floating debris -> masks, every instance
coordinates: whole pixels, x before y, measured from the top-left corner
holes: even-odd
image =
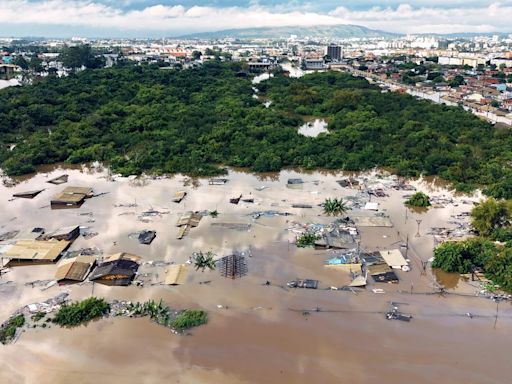
[[[217,222],[215,223],[211,223],[212,228],[213,227],[218,227],[239,231],[249,231],[251,227],[251,224],[247,223],[230,223],[224,222],[226,223],[219,222],[221,223]]]
[[[298,280],[294,280],[287,283],[287,286],[291,288],[300,288],[313,289],[317,289],[319,284],[319,280],[307,279],[296,279]]]
[[[143,230],[145,231],[141,231],[138,235],[138,240],[140,244],[150,245],[149,244],[155,239],[156,235],[156,231],[150,230]]]
[[[39,194],[44,191],[44,189],[40,189],[40,190],[29,191],[16,193],[13,194],[13,197],[18,198],[26,198],[31,199],[38,195]]]
[[[224,184],[228,183],[229,179],[223,178],[214,178],[209,180],[209,185],[226,185]]]
[[[187,192],[185,191],[177,191],[174,196],[171,200],[172,201],[176,203],[180,203],[185,197],[187,194]]]
[[[259,211],[251,213],[250,216],[254,219],[258,219],[261,217],[267,217],[284,216],[288,216],[292,214],[285,212],[281,212],[273,210],[268,210],[266,211]]]
[[[54,185],[59,185],[67,182],[69,177],[67,174],[63,174],[65,175],[62,175],[47,181],[49,183],[56,184]]]

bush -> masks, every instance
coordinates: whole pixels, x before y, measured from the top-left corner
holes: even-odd
[[[431,206],[430,199],[430,197],[422,192],[418,192],[414,194],[404,203],[407,205],[417,207],[427,207]]]
[[[25,318],[23,314],[19,314],[11,318],[0,330],[0,343],[5,344],[12,340],[16,333],[17,328],[22,327],[25,323]]]
[[[183,330],[202,325],[207,323],[208,318],[206,312],[201,310],[186,310],[177,316],[177,317],[172,323],[172,328],[179,330]]]
[[[301,248],[312,247],[314,246],[316,241],[320,239],[321,237],[315,234],[309,233],[304,233],[298,238],[296,243],[297,247]]]
[[[110,305],[103,299],[92,297],[79,302],[76,302],[69,305],[65,305],[61,307],[52,320],[53,322],[62,326],[66,326],[73,327],[89,321],[103,316],[108,313],[110,309]]]

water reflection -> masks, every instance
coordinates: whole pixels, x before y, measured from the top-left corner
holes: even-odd
[[[330,133],[327,129],[328,124],[325,120],[321,119],[316,119],[312,122],[308,122],[304,124],[299,128],[298,133],[304,136],[309,137],[317,137],[319,134],[324,133]]]

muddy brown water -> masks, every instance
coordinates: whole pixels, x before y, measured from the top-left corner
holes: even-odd
[[[144,260],[187,261],[193,251],[211,250],[221,256],[236,250],[250,250],[249,274],[240,280],[223,279],[217,271],[191,272],[186,284],[175,287],[148,284],[144,287],[110,287],[86,283],[42,290],[24,285],[30,281],[53,279],[56,265],[16,267],[0,278],[0,292],[0,316],[3,321],[18,307],[66,292],[75,300],[90,296],[133,300],[160,299],[175,308],[201,308],[209,312],[209,323],[190,332],[189,336],[177,336],[145,319],[104,319],[74,329],[42,328],[26,330],[15,344],[0,347],[0,383],[7,383],[244,383],[402,383],[507,383],[512,372],[508,360],[512,326],[512,311],[509,304],[500,304],[498,320],[495,325],[496,303],[472,296],[475,290],[460,281],[455,289],[464,296],[450,295],[444,298],[431,294],[436,283],[432,271],[422,274],[421,262],[431,258],[435,239],[425,234],[430,226],[449,226],[450,215],[470,210],[472,205],[462,203],[419,213],[408,211],[403,204],[405,192],[388,190],[389,198],[372,198],[391,218],[394,228],[362,228],[361,247],[369,251],[396,248],[408,239],[412,272],[398,271],[400,285],[373,284],[357,294],[323,289],[349,283],[348,273],[323,267],[323,261],[332,256],[332,251],[300,249],[289,243],[289,228],[294,221],[328,223],[333,219],[325,217],[317,205],[327,197],[345,197],[356,194],[354,190],[340,188],[336,181],[342,174],[286,171],[263,177],[233,170],[226,185],[210,186],[205,178],[191,181],[183,176],[157,180],[131,180],[123,177],[107,182],[106,172],[84,168],[73,170],[51,169],[21,181],[12,188],[0,187],[0,233],[39,226],[51,230],[63,225],[81,224],[100,234],[90,239],[78,238],[70,248],[97,247],[107,254],[123,251],[139,254]],[[50,197],[65,186],[93,186],[95,193],[109,192],[88,200],[80,209],[52,210],[48,206]],[[183,240],[177,240],[176,220],[186,210],[214,210],[221,212],[218,218],[205,217]],[[401,302],[400,309],[415,316],[410,323],[385,320],[384,315],[390,301]],[[319,279],[322,290],[292,290],[285,287],[286,282],[297,277]],[[155,229],[158,235],[151,245],[142,245],[127,236],[142,229]],[[250,212],[266,209],[291,212],[290,216],[251,220]],[[214,222],[251,223],[250,231],[242,232],[210,226]],[[9,201],[13,193],[45,187],[45,191],[32,200],[20,199]],[[140,269],[153,283],[163,280],[164,268],[144,266]],[[414,184],[432,194],[451,195],[444,187],[417,180]],[[137,217],[148,208],[168,213],[141,222]],[[45,181],[63,173],[70,175],[68,184],[55,186]],[[229,204],[228,198],[240,195],[255,198],[255,203]],[[176,190],[186,190],[189,194],[179,205],[169,200]],[[305,182],[300,189],[286,188],[287,178],[303,178]],[[314,209],[293,209],[291,203],[314,204]],[[416,237],[417,218],[421,218],[420,237]],[[383,288],[386,294],[373,294],[371,288]],[[136,207],[115,207],[120,204],[136,204]],[[466,316],[468,312],[477,315],[471,319]],[[261,191],[255,189],[261,186],[269,187]],[[262,285],[269,279],[271,286]]]

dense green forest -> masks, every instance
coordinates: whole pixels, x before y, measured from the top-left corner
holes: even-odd
[[[257,85],[261,99],[273,101],[269,109],[254,98],[250,76],[243,76],[241,63],[210,62],[199,68],[183,70],[161,70],[157,66],[125,64],[114,68],[87,70],[62,78],[50,77],[32,86],[10,88],[0,91],[0,166],[7,174],[16,175],[33,171],[37,165],[64,161],[76,163],[98,160],[109,164],[113,170],[124,174],[185,172],[196,175],[211,175],[223,171],[222,166],[242,166],[257,171],[275,171],[285,167],[321,168],[359,170],[380,166],[391,167],[402,175],[439,175],[465,190],[482,185],[487,187],[486,193],[498,197],[512,198],[512,135],[510,131],[496,129],[461,109],[436,105],[396,93],[383,93],[363,79],[339,72],[316,73],[297,79],[278,75]],[[314,117],[325,118],[329,123],[329,132],[314,139],[297,134],[298,126]]]

